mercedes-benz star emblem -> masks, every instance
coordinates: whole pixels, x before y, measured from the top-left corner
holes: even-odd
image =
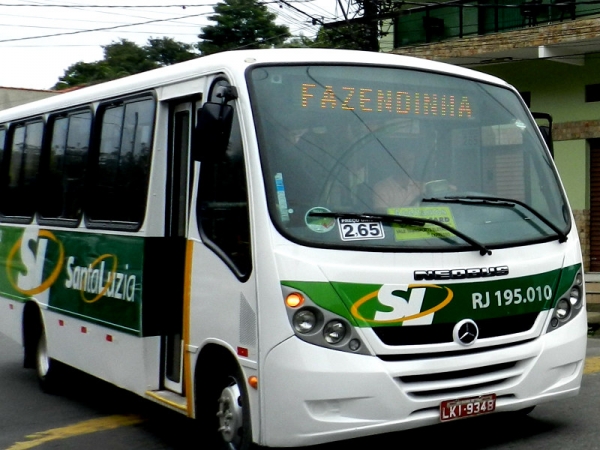
[[[453,341],[464,346],[469,346],[473,344],[477,339],[479,334],[479,330],[477,324],[473,320],[469,319],[463,319],[454,326],[453,333]]]

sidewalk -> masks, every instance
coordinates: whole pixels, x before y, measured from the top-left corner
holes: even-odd
[[[586,301],[588,317],[588,329],[591,337],[600,337],[600,274],[596,273],[585,273],[586,295]]]
[[[596,358],[600,357],[600,333],[597,333],[596,336],[588,338],[587,342],[586,357],[587,358]]]

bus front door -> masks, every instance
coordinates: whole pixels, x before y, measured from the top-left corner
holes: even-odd
[[[189,198],[190,148],[193,119],[194,104],[191,100],[171,105],[170,112],[170,124],[167,188],[167,197],[165,231],[168,244],[177,256],[174,260],[169,262],[178,282],[174,284],[182,287],[170,300],[171,304],[166,317],[166,326],[162,339],[163,353],[164,357],[163,366],[163,384],[165,388],[179,394],[184,394],[183,365],[183,330],[184,286],[185,257],[187,233],[187,225],[189,214]]]

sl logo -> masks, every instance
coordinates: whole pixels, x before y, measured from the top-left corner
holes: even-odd
[[[62,244],[54,234],[47,230],[38,230],[34,228],[27,228],[24,232],[22,236],[13,246],[8,255],[6,269],[8,279],[13,288],[24,295],[32,296],[40,293],[46,290],[54,284],[60,273],[63,264],[64,256],[64,249]],[[52,241],[58,248],[58,258],[55,266],[50,274],[43,280],[43,276],[46,252],[49,241]],[[15,268],[15,256],[20,255],[21,262],[25,269],[24,273]],[[15,281],[14,274],[16,270],[17,276]]]
[[[370,293],[359,299],[351,308],[351,314],[358,319],[371,323],[399,323],[411,321],[410,325],[427,325],[433,323],[434,313],[449,304],[453,297],[453,292],[449,288],[430,284],[390,284],[381,286],[379,290]],[[445,298],[439,303],[425,311],[421,311],[424,299],[428,289],[438,289],[445,290]],[[365,317],[365,314],[361,313],[360,309],[367,305],[371,307],[362,309],[366,310],[375,311],[372,318]],[[388,311],[378,310],[380,304],[392,309]]]

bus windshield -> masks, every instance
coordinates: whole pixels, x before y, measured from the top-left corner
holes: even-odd
[[[539,134],[516,93],[507,88],[443,74],[397,68],[336,65],[282,65],[255,67],[247,73],[271,218],[282,235],[298,243],[323,247],[399,251],[442,251],[507,247],[564,238],[571,225],[565,198],[549,155],[544,148]]]

